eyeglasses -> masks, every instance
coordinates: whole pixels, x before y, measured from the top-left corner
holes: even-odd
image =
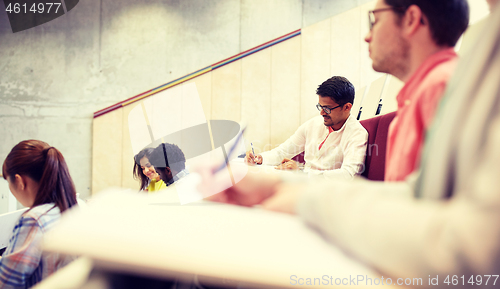
[[[369,30],[371,31],[376,21],[375,18],[375,12],[391,11],[395,11],[404,12],[409,8],[407,7],[385,7],[387,8],[382,8],[368,11],[368,20]],[[423,18],[420,19],[421,24],[425,24]]]
[[[323,110],[326,114],[330,114],[332,110],[333,110],[339,107],[341,107],[344,105],[339,105],[335,107],[331,108],[330,108],[326,106],[322,106],[318,103],[316,106],[316,107],[318,110],[319,111]]]
[[[382,8],[368,11],[368,18],[369,30],[371,31],[376,21],[375,20],[375,15],[373,15],[377,12],[390,11],[404,11],[407,9],[403,7],[385,7],[387,8]]]

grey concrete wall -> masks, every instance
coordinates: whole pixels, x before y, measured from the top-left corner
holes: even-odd
[[[103,0],[81,0],[77,6],[64,16],[37,27],[13,34],[2,1],[0,7],[0,157],[2,161],[14,145],[24,139],[41,139],[60,149],[66,158],[78,191],[84,199],[90,196],[91,172],[91,133],[93,112],[155,87],[300,28],[310,25],[365,3],[370,0],[225,0],[218,1],[200,0],[123,0],[119,1]],[[109,163],[109,170],[121,169]]]

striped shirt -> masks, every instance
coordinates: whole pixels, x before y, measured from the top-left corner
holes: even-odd
[[[12,288],[16,287],[27,288],[31,287],[57,270],[73,260],[73,258],[60,256],[56,253],[46,253],[42,254],[41,243],[44,234],[54,226],[61,216],[59,208],[52,203],[50,204],[45,204],[34,207],[24,213],[14,227],[13,232],[8,245],[0,261],[0,288]]]

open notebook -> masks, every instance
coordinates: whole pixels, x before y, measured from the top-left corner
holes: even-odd
[[[177,195],[169,190],[153,195],[144,195],[116,189],[97,196],[86,210],[68,212],[59,225],[46,235],[44,249],[70,254],[85,255],[94,259],[96,268],[164,277],[173,277],[198,275],[239,281],[258,287],[298,288],[300,282],[306,282],[308,278],[317,278],[315,287],[325,288],[328,279],[336,288],[335,281],[348,282],[354,278],[382,278],[378,274],[347,256],[296,217],[255,208],[247,208],[201,201],[184,205],[179,204]],[[356,288],[364,287],[365,282],[358,282]]]

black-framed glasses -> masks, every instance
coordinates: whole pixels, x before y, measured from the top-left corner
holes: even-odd
[[[368,11],[368,20],[369,30],[371,31],[376,21],[375,18],[375,14],[376,12],[391,11],[404,11],[407,9],[403,7],[385,7],[387,8],[382,8]]]
[[[376,23],[375,16],[374,14],[377,12],[390,11],[395,11],[404,12],[409,8],[407,7],[385,7],[387,8],[382,8],[368,11],[368,23],[370,32],[372,30],[375,23]],[[420,19],[421,24],[425,24],[423,18]]]
[[[339,107],[341,107],[344,105],[339,105],[335,107],[331,108],[330,108],[326,106],[322,106],[318,103],[316,106],[316,107],[318,110],[319,111],[323,110],[326,114],[330,114],[332,110],[333,110]]]

